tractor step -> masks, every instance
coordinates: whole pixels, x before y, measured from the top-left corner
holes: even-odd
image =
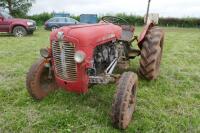
[[[89,76],[89,83],[92,84],[107,84],[111,82],[115,81],[115,79],[113,77],[109,76]]]

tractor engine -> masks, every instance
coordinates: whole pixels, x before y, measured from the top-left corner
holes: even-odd
[[[102,45],[96,47],[94,51],[94,63],[93,65],[94,69],[94,73],[90,73],[90,75],[98,75],[104,72],[106,68],[110,65],[113,60],[118,57],[118,51],[116,42],[109,42],[107,43],[106,43]]]

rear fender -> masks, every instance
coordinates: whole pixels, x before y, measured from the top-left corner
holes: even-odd
[[[149,29],[150,29],[155,25],[152,23],[148,23],[150,24],[145,25],[142,32],[141,33],[139,37],[138,44],[138,46],[141,50],[143,42],[147,33]]]

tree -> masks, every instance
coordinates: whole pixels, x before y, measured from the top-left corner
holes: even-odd
[[[32,6],[32,3],[36,0],[1,0],[0,5],[0,7],[3,7],[4,9],[8,9],[9,13],[14,16],[17,17],[22,17],[26,16],[28,12]]]

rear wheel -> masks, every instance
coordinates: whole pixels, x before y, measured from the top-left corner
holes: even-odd
[[[138,86],[138,78],[136,74],[132,72],[124,72],[119,81],[119,83],[117,87],[117,91],[114,98],[112,106],[112,112],[111,116],[112,118],[113,125],[120,129],[126,129],[131,121],[134,110],[135,112],[136,98],[136,93]]]
[[[21,26],[18,26],[14,27],[13,31],[13,35],[17,37],[22,37],[27,35],[27,32],[25,28]]]
[[[49,72],[49,68],[45,67],[45,61],[44,59],[40,59],[34,64],[33,64],[29,71],[27,75],[26,83],[27,89],[29,93],[33,98],[37,100],[41,100],[47,96],[50,92],[54,91],[57,87],[55,80],[54,74],[51,79],[48,76]]]
[[[163,48],[164,34],[163,30],[158,27],[153,27],[153,28],[149,30],[142,45],[141,53],[140,66],[139,70],[139,74],[146,79],[151,80],[153,80],[157,78],[159,74],[160,69],[160,65],[163,51]]]

